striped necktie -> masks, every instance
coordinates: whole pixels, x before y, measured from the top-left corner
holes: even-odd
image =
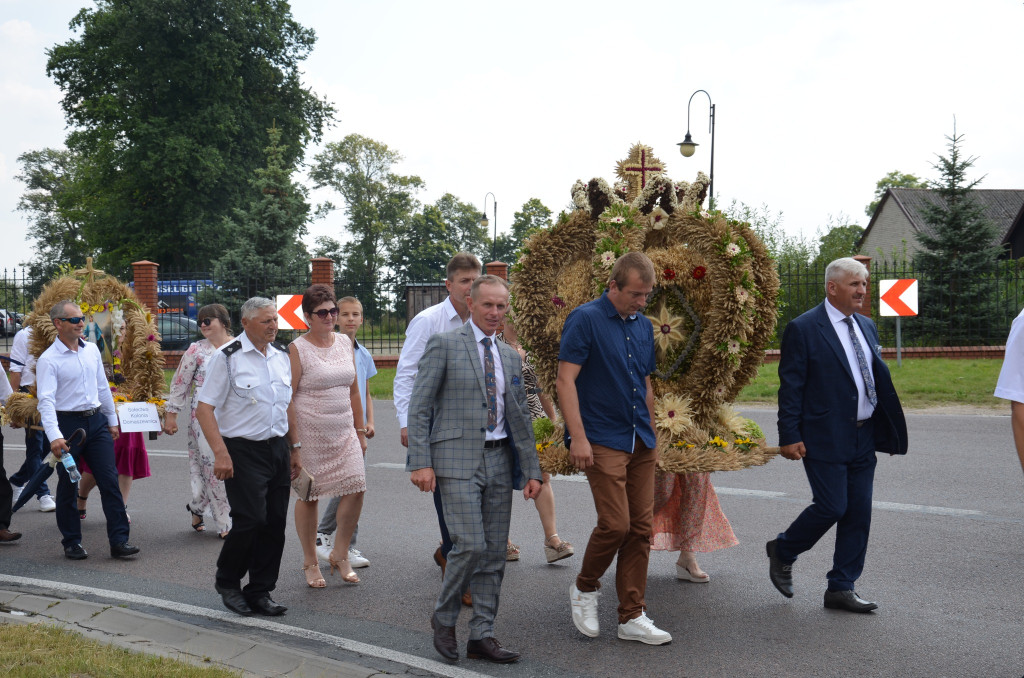
[[[848,316],[842,320],[847,324],[850,334],[851,340],[859,366],[867,394],[867,397],[872,406],[877,406],[877,395],[874,383],[867,362],[866,357],[861,344],[854,329],[852,317]]]

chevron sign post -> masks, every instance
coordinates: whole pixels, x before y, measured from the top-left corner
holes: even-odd
[[[276,300],[279,328],[291,330],[305,330],[309,328],[302,319],[301,310],[302,295],[277,295]]]
[[[879,315],[887,317],[896,316],[896,333],[897,365],[902,366],[901,353],[901,317],[918,315],[918,281],[914,279],[879,280]]]

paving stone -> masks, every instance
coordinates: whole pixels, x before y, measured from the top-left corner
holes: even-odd
[[[53,598],[39,596],[28,594],[20,594],[9,605],[10,609],[28,611],[38,613],[44,613],[58,601]]]
[[[272,676],[284,676],[301,665],[302,659],[292,652],[284,651],[281,647],[259,644],[231,660],[232,666],[261,675]]]
[[[94,603],[90,603],[75,599],[61,600],[57,605],[50,607],[41,614],[55,619],[73,623],[79,623],[91,619],[95,613],[102,610],[105,606],[98,605]]]
[[[140,614],[130,610],[114,606],[110,607],[105,606],[99,609],[98,614],[79,623],[85,627],[98,630],[113,634],[130,635],[135,635],[140,623]]]

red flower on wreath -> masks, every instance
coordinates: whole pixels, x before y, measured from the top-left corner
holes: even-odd
[[[670,268],[666,268],[663,273],[665,280],[674,280],[676,277],[676,272]]]
[[[696,280],[700,280],[705,277],[706,273],[706,268],[703,266],[698,266],[693,269],[692,273],[692,277]]]
[[[554,296],[551,300],[554,305],[559,308],[564,308],[566,305],[564,301],[558,296]]]

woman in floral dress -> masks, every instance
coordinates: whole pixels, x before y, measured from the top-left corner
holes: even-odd
[[[366,437],[352,339],[335,331],[339,312],[333,289],[324,284],[314,284],[303,293],[302,308],[309,331],[292,342],[289,347],[292,377],[292,400],[288,407],[289,441],[293,449],[298,449],[302,466],[314,479],[309,499],[296,501],[294,511],[295,523],[304,558],[303,569],[309,588],[324,588],[326,583],[319,569],[316,542],[319,498],[340,496],[336,517],[338,527],[329,560],[331,575],[337,569],[346,583],[356,584],[360,581],[348,560],[350,542],[361,512],[366,485],[364,460]]]
[[[737,540],[726,517],[722,511],[708,473],[687,474],[657,474],[655,488],[655,509],[652,532],[651,550],[680,551],[676,566],[678,580],[700,583],[709,582],[709,575],[700,568],[696,559],[695,552],[708,552],[737,545]]]
[[[214,458],[208,444],[199,445],[203,435],[195,414],[200,390],[204,381],[207,361],[213,353],[233,338],[230,332],[230,318],[226,308],[220,304],[211,304],[200,308],[197,318],[204,339],[192,344],[182,357],[171,383],[169,397],[165,407],[163,431],[173,435],[177,430],[177,416],[186,406],[189,411],[188,444],[190,479],[192,499],[185,507],[192,515],[192,528],[199,533],[205,531],[204,516],[210,516],[221,538],[225,538],[231,528],[230,508],[224,483],[214,476]]]

